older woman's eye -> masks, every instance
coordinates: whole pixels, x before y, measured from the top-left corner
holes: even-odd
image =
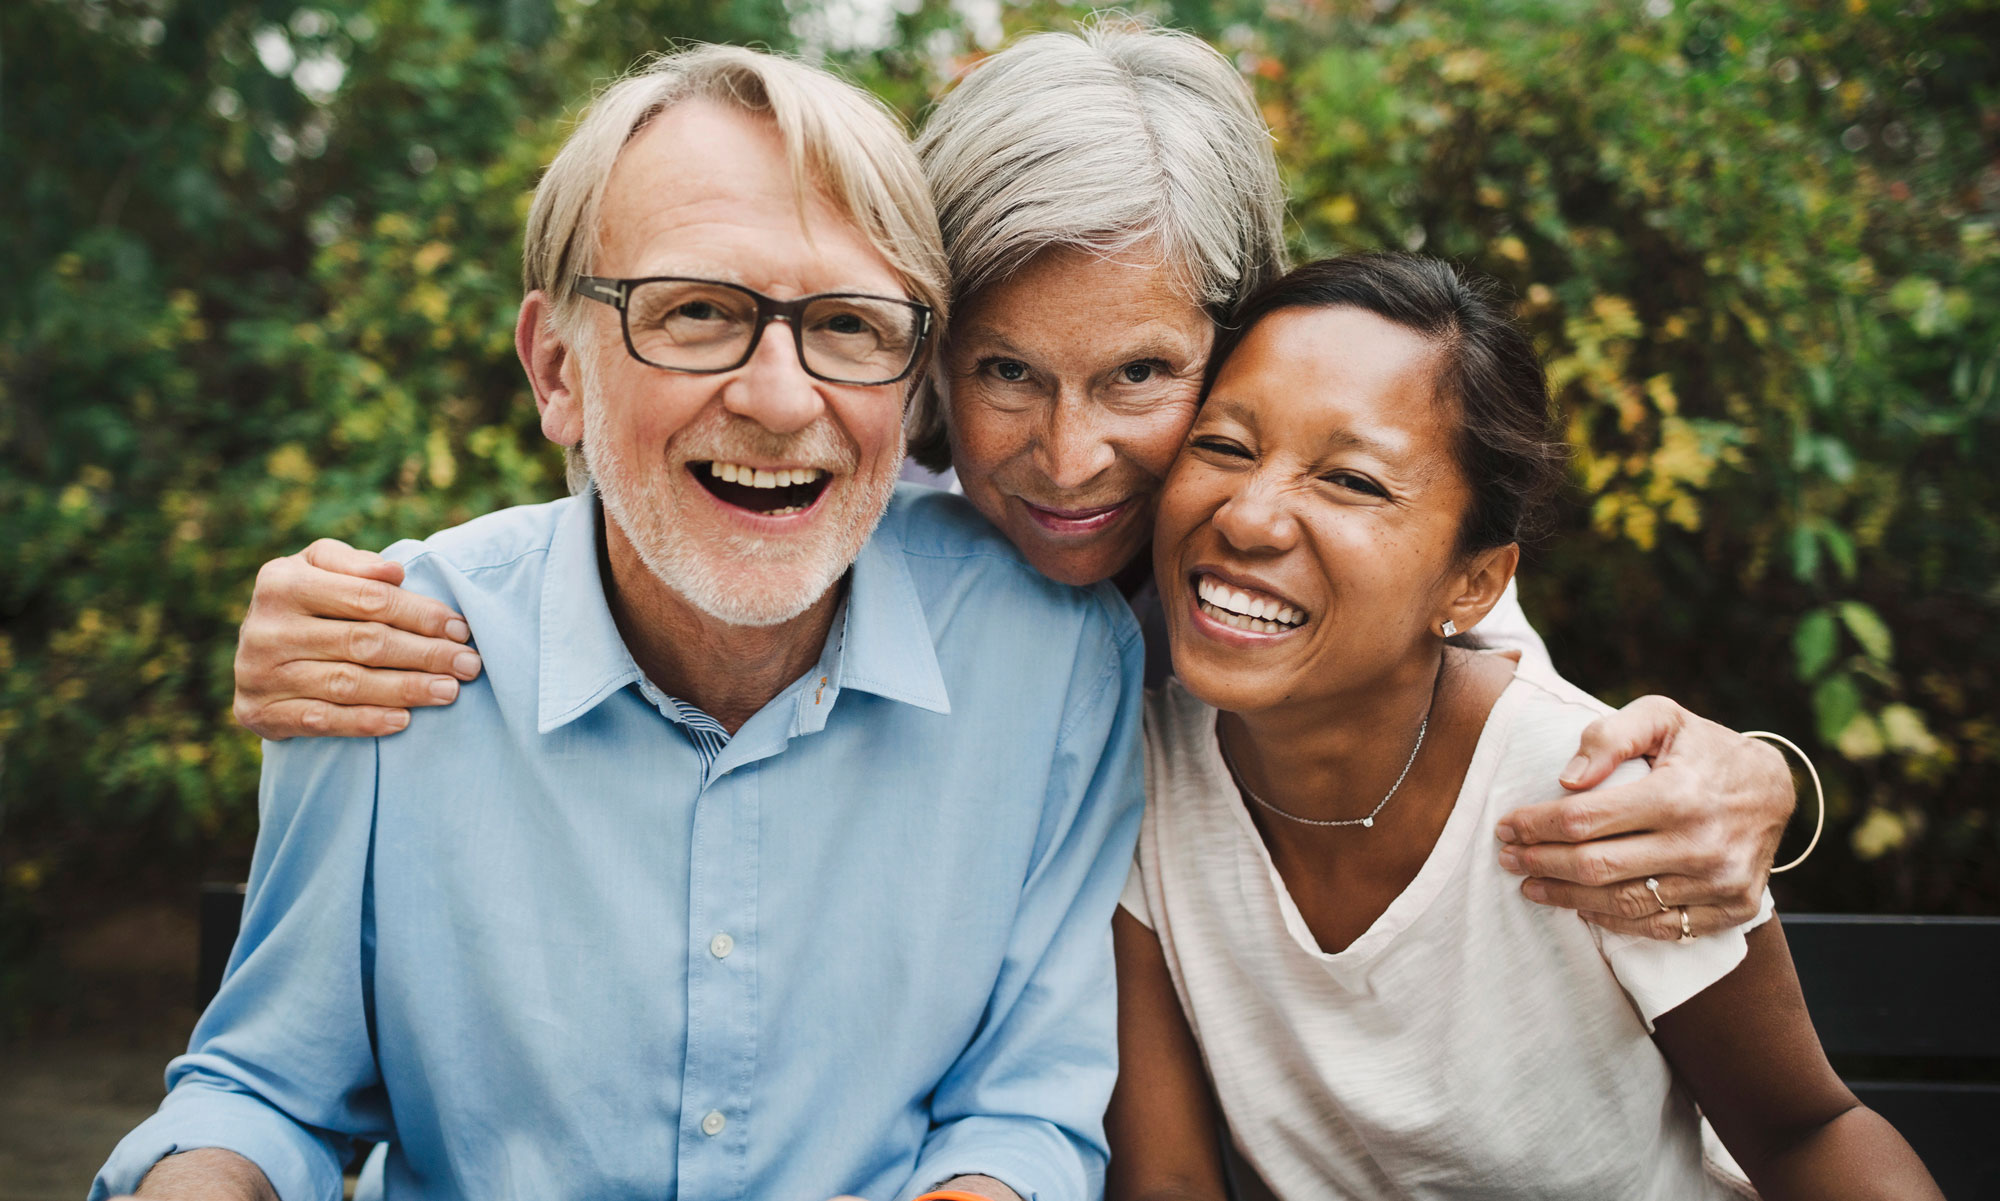
[[[1143,383],[1153,378],[1158,368],[1153,362],[1140,361],[1126,364],[1119,369],[1119,377],[1125,382],[1135,384]]]

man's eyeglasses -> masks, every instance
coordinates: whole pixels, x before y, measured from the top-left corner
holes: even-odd
[[[589,276],[579,278],[577,293],[620,310],[627,349],[638,361],[670,371],[700,374],[733,371],[748,362],[769,322],[780,321],[790,328],[801,365],[809,375],[829,382],[864,385],[888,384],[905,378],[915,365],[929,327],[932,309],[916,301],[857,293],[826,293],[781,301],[729,282],[677,277],[618,279]]]

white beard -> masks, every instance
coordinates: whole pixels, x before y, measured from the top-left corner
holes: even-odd
[[[846,435],[826,415],[795,435],[777,435],[714,404],[672,437],[666,447],[632,453],[605,428],[605,402],[590,353],[584,352],[579,363],[588,465],[607,511],[653,576],[699,611],[730,626],[769,627],[791,621],[821,599],[845,573],[885,513],[902,464],[902,444],[866,477],[855,474],[859,455]],[[695,507],[714,504],[684,465],[703,460],[730,462],[775,460],[823,469],[832,475],[809,530],[778,539],[736,533],[704,534],[679,518]]]

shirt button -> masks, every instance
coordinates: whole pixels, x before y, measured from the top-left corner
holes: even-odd
[[[717,933],[711,940],[709,947],[712,955],[719,959],[727,958],[734,949],[734,940],[728,933]]]
[[[705,1134],[712,1137],[721,1133],[727,1124],[727,1119],[721,1111],[711,1111],[701,1119],[700,1127]]]

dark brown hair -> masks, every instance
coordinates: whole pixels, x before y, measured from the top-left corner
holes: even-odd
[[[1453,402],[1461,421],[1454,452],[1473,496],[1460,529],[1460,551],[1471,552],[1531,539],[1564,478],[1567,449],[1555,425],[1545,370],[1527,335],[1511,318],[1490,281],[1468,276],[1441,260],[1406,254],[1374,252],[1324,259],[1301,266],[1249,295],[1220,333],[1208,366],[1206,386],[1212,386],[1225,362],[1258,322],[1287,309],[1350,307],[1370,312],[1429,338],[1438,346],[1438,398]]]

